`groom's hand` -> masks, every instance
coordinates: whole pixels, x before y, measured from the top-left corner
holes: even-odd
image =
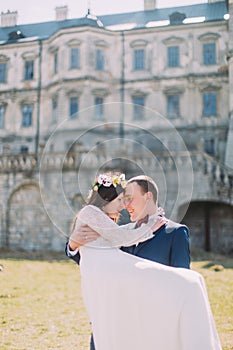
[[[69,246],[71,250],[74,250],[82,246],[95,240],[100,236],[97,232],[93,230],[87,225],[82,225],[77,229],[73,231],[69,239]]]

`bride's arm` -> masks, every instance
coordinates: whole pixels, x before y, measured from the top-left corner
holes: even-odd
[[[154,226],[154,221],[142,226],[137,229],[132,229],[126,228],[119,226],[115,223],[102,211],[98,208],[91,205],[86,206],[79,212],[78,219],[82,224],[86,224],[101,235],[105,239],[111,242],[113,246],[129,246],[141,242],[145,241],[153,237],[153,233],[151,228]]]

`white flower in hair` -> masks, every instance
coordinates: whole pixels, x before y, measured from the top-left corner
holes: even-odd
[[[101,185],[102,183],[103,185],[103,175],[102,174],[98,176],[97,183]]]
[[[102,185],[105,187],[109,187],[112,185],[115,187],[120,186],[123,188],[125,188],[127,183],[125,179],[125,174],[115,175],[104,174],[100,174],[97,179],[97,181],[93,184],[92,188],[94,191],[98,191],[98,188]]]
[[[103,182],[103,186],[108,187],[110,187],[112,184],[111,178],[110,180],[108,179],[107,179]]]
[[[97,179],[98,184],[102,185],[106,187],[110,187],[112,184],[112,180],[110,176],[108,175],[100,174],[98,177],[98,181]]]

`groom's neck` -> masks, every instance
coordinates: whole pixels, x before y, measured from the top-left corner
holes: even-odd
[[[158,210],[158,205],[153,202],[149,204],[147,210],[147,215],[151,216],[152,215],[156,214]]]

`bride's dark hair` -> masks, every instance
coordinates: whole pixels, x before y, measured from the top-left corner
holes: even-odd
[[[116,198],[123,192],[124,192],[125,184],[123,187],[123,181],[118,184],[107,186],[104,184],[99,184],[97,180],[96,180],[95,184],[94,184],[92,189],[89,194],[86,205],[93,205],[101,209],[102,207]],[[120,174],[121,173],[106,173],[102,175],[111,178],[115,177],[119,178]]]
[[[99,176],[96,180],[90,191],[89,195],[87,199],[86,205],[93,205],[101,209],[108,203],[117,198],[125,189],[126,182],[124,178],[124,174],[122,174],[114,172],[115,173],[107,173],[100,175],[111,179],[111,185],[107,186],[105,185],[107,184],[100,184],[98,180]],[[74,230],[77,218],[78,218],[78,212],[75,217],[71,226],[71,232]],[[118,180],[114,184],[113,186],[113,179],[114,179]],[[123,175],[123,180],[119,177]]]

